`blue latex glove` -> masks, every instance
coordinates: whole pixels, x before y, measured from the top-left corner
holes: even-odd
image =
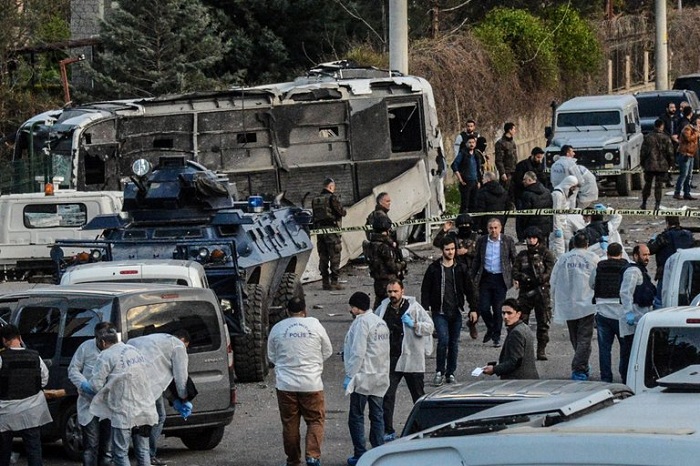
[[[636,325],[636,314],[632,311],[630,311],[625,314],[625,319],[628,325],[633,326],[631,325]]]
[[[555,238],[562,238],[563,236],[563,231],[559,229],[558,229],[554,231]]]
[[[346,375],[343,382],[343,389],[346,390],[347,390],[348,385],[350,384],[351,379],[352,378]]]
[[[607,208],[604,204],[600,203],[598,203],[594,205],[594,209],[596,210],[600,210],[605,211],[607,210]]]
[[[404,313],[401,319],[404,324],[409,328],[413,328],[415,324],[413,320],[408,312],[407,312],[405,313]]]
[[[94,396],[96,393],[91,384],[86,380],[81,383],[80,387],[80,391],[84,394],[90,396]]]
[[[609,243],[609,237],[607,236],[602,236],[600,244],[603,251],[607,251],[607,250]]]
[[[188,401],[183,403],[183,407],[181,412],[180,413],[184,419],[186,419],[192,414],[193,406],[191,402]]]

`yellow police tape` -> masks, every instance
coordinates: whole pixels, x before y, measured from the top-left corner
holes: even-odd
[[[639,174],[645,173],[641,167],[638,167],[633,169],[589,169],[587,170],[596,175],[603,176],[609,176],[620,175],[624,173]],[[665,173],[673,174],[677,174],[681,171],[673,169],[675,170],[669,170]],[[551,168],[546,168],[544,173],[551,173]],[[695,174],[700,173],[700,170],[694,170],[691,172]]]
[[[616,209],[610,208],[605,210],[587,209],[537,209],[479,212],[469,212],[470,217],[491,216],[491,217],[504,216],[534,216],[572,214],[589,215],[597,214],[602,215],[620,215],[653,217],[664,216],[675,216],[687,218],[700,218],[700,210],[695,210],[679,208],[655,209],[650,210],[638,209]],[[454,221],[456,216],[436,216],[431,218],[409,220],[391,223],[393,228],[404,226],[445,222],[450,220]],[[368,231],[372,229],[371,225],[316,229],[310,231],[310,235],[333,234],[357,231]]]

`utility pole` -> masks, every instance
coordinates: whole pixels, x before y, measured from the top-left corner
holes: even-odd
[[[408,74],[408,62],[407,5],[407,0],[389,0],[389,40],[390,62],[390,69],[399,71],[404,74]]]
[[[668,46],[667,23],[667,13],[666,0],[656,0],[655,9],[656,30],[655,39],[655,69],[656,67],[655,80],[656,90],[668,90]]]

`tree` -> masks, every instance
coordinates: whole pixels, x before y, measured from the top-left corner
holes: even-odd
[[[96,56],[88,71],[96,84],[91,97],[120,98],[150,96],[216,88],[218,82],[209,73],[223,57],[228,45],[222,38],[207,9],[197,0],[121,0],[118,8],[103,22],[101,34],[103,46]]]

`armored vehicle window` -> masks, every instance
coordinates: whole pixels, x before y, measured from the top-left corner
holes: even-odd
[[[61,349],[61,355],[68,358],[72,357],[75,353],[78,347],[85,341],[94,337],[94,326],[101,321],[99,314],[92,310],[71,308],[67,310],[66,320]]]
[[[47,359],[51,359],[55,354],[59,334],[61,315],[60,309],[54,307],[32,306],[21,308],[17,324],[18,328],[27,347],[38,351],[42,358]]]
[[[603,112],[569,113],[561,113],[557,115],[557,127],[571,127],[620,125],[620,111],[605,111]]]
[[[179,329],[184,328],[190,333],[191,341],[188,352],[193,353],[217,350],[221,343],[217,310],[211,303],[204,301],[187,301],[183,300],[151,304],[132,308],[128,310],[126,314],[128,333],[128,339],[155,333],[172,333]]]
[[[421,113],[418,109],[418,104],[410,104],[404,106],[390,107],[388,110],[389,126],[392,152],[410,152],[421,151],[423,148],[422,134],[420,117]]]
[[[646,359],[644,379],[645,386],[651,388],[657,386],[656,381],[660,378],[675,372],[690,365],[700,364],[700,328],[678,327],[659,327],[652,329],[649,335],[648,348]]]
[[[242,144],[253,143],[257,142],[257,134],[254,132],[251,132],[247,133],[240,133],[236,134],[236,140],[237,144]]]
[[[44,204],[31,204],[24,207],[23,215],[25,228],[49,228],[72,227],[79,227],[85,224],[87,220],[87,209],[85,205],[81,203],[69,204]]]

